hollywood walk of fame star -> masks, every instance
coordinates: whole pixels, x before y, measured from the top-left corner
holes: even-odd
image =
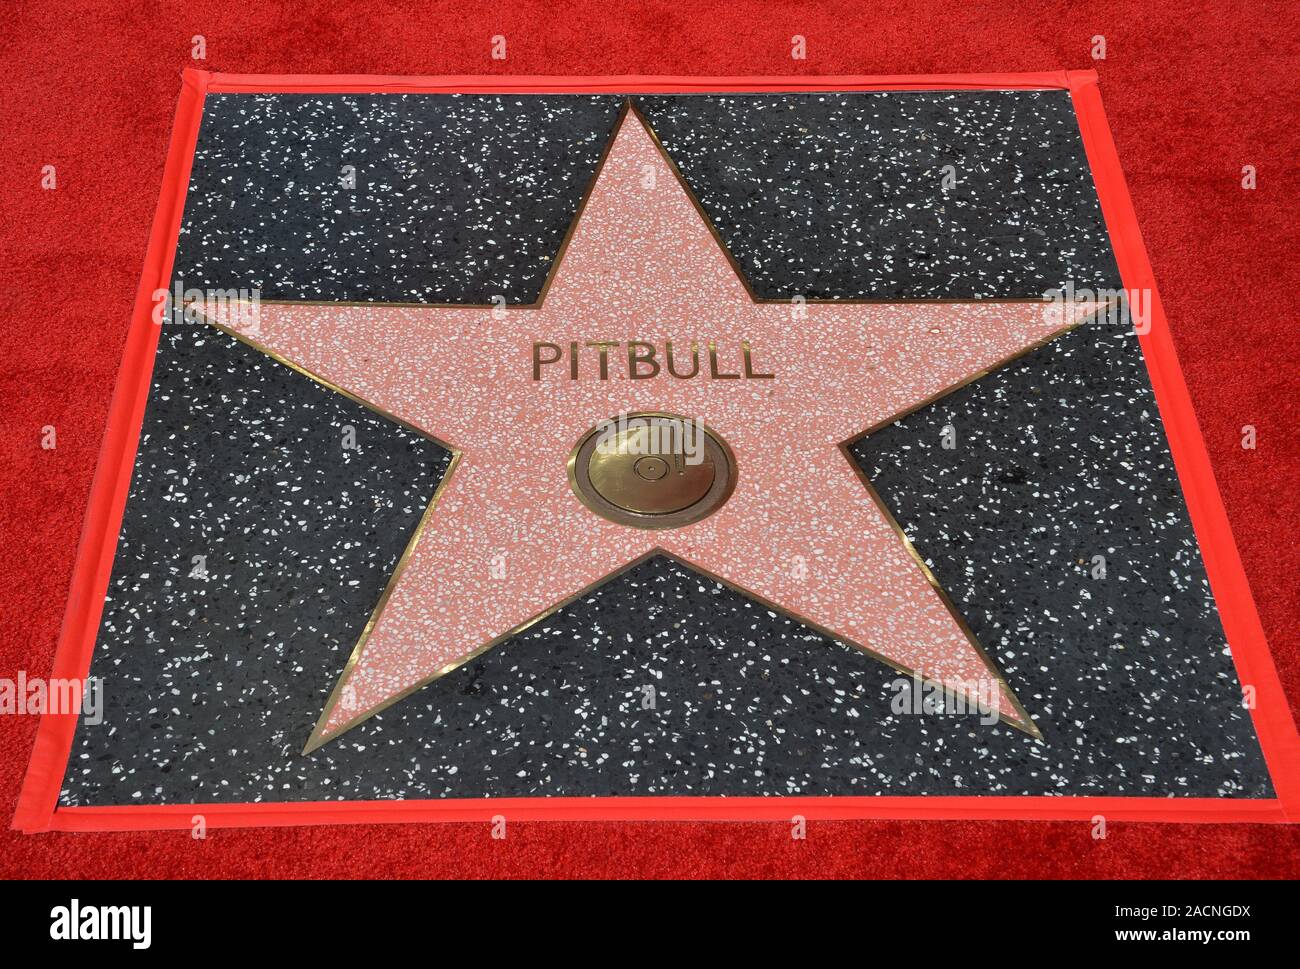
[[[966,697],[992,681],[991,700],[1000,719],[1037,737],[1038,729],[842,447],[866,427],[882,426],[1056,336],[1097,310],[1095,303],[1062,308],[1032,301],[890,303],[756,302],[638,113],[626,111],[542,297],[533,307],[414,307],[373,304],[264,303],[256,310],[212,307],[213,322],[281,360],[444,443],[457,453],[307,742],[307,753],[652,554],[666,554],[897,668],[927,677]],[[605,519],[576,497],[565,468],[576,443],[601,421],[635,412],[667,412],[701,420],[729,446],[735,461],[734,493],[709,516],[680,527],[650,530]],[[662,364],[667,340],[684,362],[692,345],[718,348],[722,372],[742,373],[742,340],[766,378],[712,379],[707,363],[689,380],[661,372],[634,380],[621,355],[630,340],[655,345]],[[539,368],[538,345],[558,348],[565,358]],[[602,378],[598,342],[612,342]],[[580,355],[575,380],[568,349]]]

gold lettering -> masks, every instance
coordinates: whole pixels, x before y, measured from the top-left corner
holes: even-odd
[[[748,379],[773,379],[776,374],[770,373],[758,373],[754,371],[752,360],[752,349],[750,343],[746,340],[742,340],[742,352],[743,356],[745,377]]]
[[[532,354],[533,364],[533,381],[541,380],[541,366],[559,361],[562,355],[562,350],[557,344],[546,342],[534,342]],[[548,348],[556,354],[548,359],[542,359],[541,352],[543,348]]]
[[[678,373],[674,363],[672,340],[665,343],[668,372],[674,377],[685,379],[693,378],[699,372],[699,355],[698,344],[692,340],[691,346],[693,366],[689,373]]]
[[[632,340],[627,342],[628,371],[630,379],[647,379],[657,376],[660,371],[660,366],[656,358],[656,350],[654,344],[644,341]],[[640,373],[640,366],[647,363],[651,369],[648,373]],[[637,348],[643,348],[645,352],[640,354],[637,353]]]
[[[588,341],[585,346],[599,349],[599,379],[604,380],[608,380],[609,369],[608,366],[608,349],[620,346],[620,341]]]
[[[701,345],[697,340],[690,341],[690,367],[686,370],[681,359],[686,354],[670,340],[663,341],[662,356],[657,342],[641,339],[630,339],[626,341],[595,340],[567,342],[569,380],[579,380],[581,348],[596,349],[598,356],[598,380],[605,381],[611,379],[611,349],[626,347],[627,377],[633,380],[644,380],[659,376],[665,371],[676,379],[692,379],[701,373]],[[757,380],[774,379],[776,373],[760,371],[754,360],[754,349],[749,340],[743,339],[739,341],[741,372],[727,372],[720,362],[717,341],[707,341],[710,378],[722,380],[752,379]],[[532,380],[542,381],[547,365],[563,362],[565,355],[564,344],[545,341],[535,341],[532,345]]]
[[[711,376],[715,379],[740,379],[740,374],[731,374],[720,372],[718,364],[716,344],[712,341],[708,344],[709,352]]]

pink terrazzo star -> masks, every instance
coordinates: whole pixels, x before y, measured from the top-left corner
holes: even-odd
[[[642,557],[662,550],[904,670],[916,672],[965,695],[992,681],[995,711],[1007,722],[1037,736],[1037,727],[959,622],[859,477],[839,444],[972,378],[1073,325],[1098,307],[1022,302],[867,304],[754,302],[641,120],[631,112],[624,119],[547,292],[539,306],[508,309],[285,304],[262,304],[252,342],[439,439],[460,452],[421,533],[353,654],[306,747],[314,749]],[[733,448],[739,473],[735,493],[713,516],[681,528],[652,531],[612,523],[582,505],[569,486],[565,460],[580,437],[601,420],[636,411],[663,411],[701,419]],[[672,345],[683,362],[693,341],[701,347],[701,372],[693,378],[628,379],[624,346],[630,339]],[[533,377],[533,344],[619,340],[602,381],[596,349],[581,348],[579,379],[571,379],[567,357]],[[706,344],[716,342],[722,371],[741,372],[740,341],[751,345],[754,370],[776,374],[772,379],[710,379]],[[244,324],[232,313],[219,320],[238,333]]]

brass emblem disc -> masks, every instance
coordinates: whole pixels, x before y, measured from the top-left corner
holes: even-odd
[[[701,520],[716,511],[729,498],[735,486],[736,468],[734,455],[724,441],[700,422],[671,414],[656,412],[631,413],[596,425],[582,437],[569,455],[568,476],[575,494],[590,509],[615,523],[650,529],[675,528]]]

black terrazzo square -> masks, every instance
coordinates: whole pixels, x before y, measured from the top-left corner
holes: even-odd
[[[1132,328],[1087,325],[856,443],[851,451],[1043,731],[1043,740],[966,715],[898,715],[890,708],[898,675],[862,652],[831,640],[661,556],[643,563],[311,754],[300,749],[451,458],[443,448],[208,326],[172,321],[164,327],[92,673],[105,679],[105,723],[77,727],[62,805],[587,795],[1126,795],[1258,798],[1273,795],[1201,562]],[[1035,296],[1060,285],[1119,286],[1068,96],[1056,91],[636,97],[637,101],[760,296],[894,299]],[[473,303],[535,301],[623,101],[617,96],[220,95],[208,97],[177,256],[176,279],[189,288],[259,288],[266,299]],[[944,426],[956,428],[958,447],[940,446]],[[959,174],[954,190],[941,187],[947,164]],[[352,164],[355,188],[338,180]],[[360,450],[342,447],[350,427]]]

